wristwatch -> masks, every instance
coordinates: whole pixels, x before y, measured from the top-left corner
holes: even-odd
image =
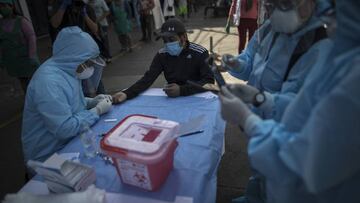
[[[264,93],[263,92],[259,92],[255,94],[253,101],[253,105],[256,107],[258,107],[265,102],[266,98]]]

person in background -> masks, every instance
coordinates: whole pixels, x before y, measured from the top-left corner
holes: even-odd
[[[175,16],[175,4],[174,0],[163,0],[162,6],[163,5],[162,9],[165,20],[165,21],[171,18],[174,18]]]
[[[131,43],[131,39],[129,33],[130,33],[132,28],[131,23],[128,19],[124,7],[124,0],[114,0],[111,5],[111,9],[113,12],[114,25],[116,33],[118,34],[118,38],[121,45],[122,46],[121,51],[130,52],[132,51]]]
[[[107,63],[111,62],[111,57],[109,44],[108,35],[108,29],[109,25],[106,17],[110,15],[110,10],[109,8],[104,0],[88,0],[88,5],[89,5],[94,9],[96,17],[96,21],[98,24],[100,28],[100,35],[104,46],[104,50],[102,54],[103,54]]]
[[[182,20],[185,20],[185,17],[189,16],[188,15],[188,11],[187,0],[178,0],[178,9],[179,13],[178,11],[180,17],[181,17]]]
[[[0,13],[3,17],[0,21],[0,64],[1,68],[5,68],[10,76],[17,77],[25,94],[27,89],[28,84],[33,74],[36,70],[40,64],[37,54],[36,37],[35,33],[32,26],[31,22],[25,18],[21,16],[16,14],[15,7],[13,0],[0,0]]]
[[[139,0],[127,0],[129,6],[125,8],[128,14],[129,19],[130,17],[134,17],[136,21],[136,25],[140,28],[141,28],[140,15],[138,11],[138,8]]]
[[[205,91],[187,83],[188,80],[195,82],[202,86],[206,84],[213,84],[214,80],[213,75],[206,61],[209,56],[208,51],[203,47],[197,44],[189,42],[187,36],[185,27],[183,23],[177,19],[173,18],[168,20],[163,25],[159,37],[162,37],[165,46],[156,54],[149,69],[140,80],[127,89],[113,95],[113,100],[114,104],[123,102],[127,99],[132,99],[142,92],[149,88],[159,75],[163,72],[168,84],[163,89],[166,94],[170,97],[188,96],[197,93]]]
[[[191,13],[196,13],[198,9],[196,3],[197,5],[196,0],[187,0],[187,17],[190,18]]]
[[[238,30],[239,43],[238,48],[238,53],[240,54],[245,47],[247,40],[248,39],[249,39],[250,40],[258,27],[257,21],[258,13],[258,0],[233,0],[230,9],[228,16],[228,18],[226,28],[226,32],[229,33],[230,25],[230,19],[233,19],[234,25],[236,25]],[[247,38],[247,32],[248,34],[248,38]]]
[[[154,0],[154,9],[152,10],[154,21],[155,30],[160,30],[162,25],[165,21],[164,16],[162,10],[161,2],[158,0]]]
[[[52,57],[42,64],[36,72],[30,82],[26,96],[25,104],[23,113],[22,130],[21,134],[25,161],[32,159],[33,160],[44,161],[55,152],[59,150],[82,131],[82,127],[89,127],[95,123],[99,118],[99,116],[110,110],[112,104],[110,95],[99,95],[94,98],[85,98],[81,86],[81,80],[88,78],[92,75],[95,63],[92,62],[99,56],[99,50],[97,45],[91,36],[84,32],[78,26],[71,26],[63,29],[58,35],[54,43]]]
[[[138,5],[138,10],[140,14],[140,20],[141,24],[142,36],[141,41],[145,41],[147,42],[151,41],[152,31],[152,21],[153,23],[152,9],[155,7],[154,0],[139,0]]]
[[[223,118],[229,122],[243,127],[246,134],[250,139],[248,146],[248,154],[252,167],[264,176],[266,180],[266,192],[267,202],[286,203],[302,203],[306,202],[317,203],[336,203],[340,202],[355,203],[360,202],[360,196],[358,188],[360,180],[360,162],[358,161],[360,145],[360,93],[359,89],[360,83],[360,16],[359,12],[360,6],[360,1],[354,0],[336,1],[336,20],[333,24],[337,25],[334,35],[330,35],[334,44],[327,58],[320,58],[323,62],[316,65],[295,100],[290,104],[281,121],[277,122],[273,120],[264,120],[253,114],[249,108],[227,88],[223,88],[220,97]]]
[[[48,15],[50,18],[51,27],[50,28],[54,34],[54,38],[55,40],[57,35],[61,30],[62,28],[70,26],[78,26],[83,30],[91,35],[96,41],[100,40],[98,30],[99,32],[99,28],[96,19],[96,15],[92,7],[91,7],[81,0],[49,0],[48,5]]]
[[[48,10],[48,15],[50,16],[51,28],[50,32],[54,34],[53,38],[55,39],[58,32],[62,29],[66,27],[73,26],[78,26],[84,31],[91,35],[96,42],[100,50],[101,55],[105,56],[105,47],[101,39],[99,32],[99,27],[96,20],[96,15],[94,10],[90,5],[86,4],[87,0],[53,0],[49,1]],[[105,89],[101,80],[103,68],[96,68],[94,73],[91,78],[83,81],[83,90],[86,96],[93,97],[97,94],[105,94]]]

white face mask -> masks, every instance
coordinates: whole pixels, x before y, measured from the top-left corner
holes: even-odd
[[[81,80],[87,79],[91,77],[93,75],[94,71],[94,67],[91,66],[86,68],[80,73],[76,73],[77,78]]]
[[[296,10],[282,11],[278,9],[275,9],[271,15],[270,18],[270,22],[274,31],[282,33],[290,34],[295,32],[296,31],[302,26],[303,22],[299,16],[297,11]]]

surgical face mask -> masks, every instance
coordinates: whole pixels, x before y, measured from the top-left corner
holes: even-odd
[[[8,17],[12,15],[12,8],[6,7],[1,7],[0,10],[0,12],[3,17]]]
[[[97,70],[101,70],[102,69],[106,66],[106,62],[99,56],[98,57],[92,58],[79,65],[78,69],[82,70],[84,72],[79,73],[77,70],[77,77],[80,79],[86,79],[91,77],[94,73],[95,69]]]
[[[270,22],[274,31],[282,33],[290,34],[295,32],[296,31],[302,26],[303,22],[300,17],[297,11],[296,10],[282,11],[278,9],[275,9],[271,15],[270,18]]]
[[[165,44],[165,46],[166,52],[173,56],[179,56],[183,48],[180,45],[180,41],[176,41],[174,42],[170,42]]]
[[[78,73],[77,71],[76,75],[78,79],[82,80],[90,78],[93,75],[94,71],[94,67],[92,66],[89,67],[83,64],[80,65],[83,70],[81,73]]]

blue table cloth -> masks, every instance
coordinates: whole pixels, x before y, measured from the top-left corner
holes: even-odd
[[[187,97],[171,98],[160,96],[139,96],[136,98],[125,102],[124,104],[113,106],[111,111],[102,117],[92,128],[95,133],[102,134],[108,131],[124,118],[131,114],[141,114],[153,116],[163,119],[176,121],[181,123],[198,116],[204,114],[206,118],[202,127],[204,132],[190,136],[178,138],[178,146],[175,152],[174,163],[174,168],[161,188],[154,192],[149,192],[133,186],[122,184],[114,166],[106,163],[99,157],[90,159],[80,156],[80,162],[93,166],[96,172],[96,186],[109,192],[126,194],[167,201],[174,201],[176,196],[183,196],[192,197],[194,202],[205,203],[215,202],[216,198],[217,176],[217,169],[221,159],[225,127],[225,122],[221,119],[220,110],[220,106],[217,98],[204,98],[192,96]],[[83,148],[79,137],[76,137],[63,149],[58,153],[73,152],[79,152],[83,155]],[[118,122],[104,122],[104,119],[109,119],[111,118],[117,118]]]

